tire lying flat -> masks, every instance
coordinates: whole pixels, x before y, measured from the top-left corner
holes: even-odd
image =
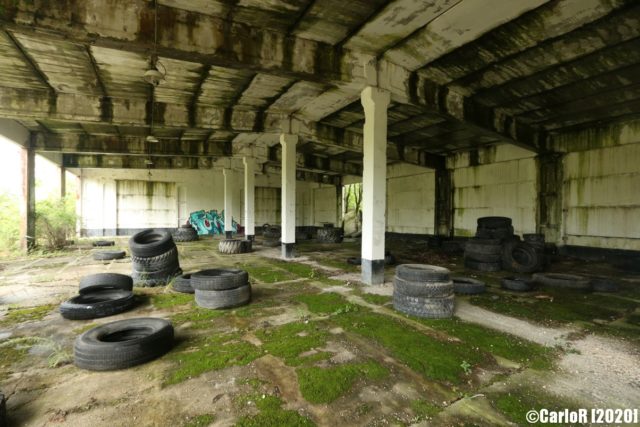
[[[457,277],[452,277],[453,287],[455,294],[467,295],[471,295],[483,293],[486,291],[486,286],[484,282],[472,278],[459,276]]]
[[[450,273],[448,269],[442,267],[423,264],[401,264],[396,267],[396,276],[405,280],[419,282],[448,282]]]
[[[517,292],[527,292],[533,290],[534,284],[530,278],[507,277],[501,280],[501,287],[504,289]]]
[[[79,287],[79,294],[84,294],[104,290],[115,290],[132,291],[133,287],[133,279],[129,276],[123,274],[113,273],[99,273],[85,276],[80,280]]]
[[[74,347],[74,362],[79,368],[96,371],[104,371],[122,369],[144,363],[159,357],[169,351],[173,347],[174,329],[170,322],[163,319],[153,318],[139,318],[122,320],[101,325],[85,332],[76,339]]]
[[[590,280],[582,276],[577,275],[553,273],[537,273],[532,276],[534,282],[544,286],[567,289],[580,290],[590,290],[591,288]]]
[[[136,305],[133,293],[129,291],[117,290],[103,290],[76,296],[64,302],[60,305],[60,313],[64,318],[72,320],[84,320],[105,317],[124,312]]]
[[[178,292],[194,294],[194,290],[191,284],[191,274],[182,274],[174,279],[172,286],[173,289]]]
[[[99,251],[94,253],[93,254],[93,259],[96,260],[112,260],[121,259],[125,257],[127,252],[123,251]]]
[[[396,276],[394,279],[394,293],[398,293],[407,296],[429,298],[439,298],[446,297],[452,294],[454,290],[454,286],[451,281],[435,282],[420,282],[408,281]]]
[[[115,246],[115,241],[102,240],[98,240],[93,242],[92,241],[92,246],[97,247]]]
[[[393,299],[393,305],[395,309],[409,315],[425,318],[431,318],[435,319],[452,317],[454,309],[454,295],[441,298],[420,298],[402,295],[394,292]]]
[[[129,241],[129,245],[132,256],[141,257],[153,257],[161,255],[175,247],[171,234],[168,231],[159,229],[146,229],[133,235]]]
[[[194,290],[203,290],[207,291],[214,290],[224,290],[236,288],[248,284],[248,274],[246,271],[238,269],[212,269],[204,270],[191,274],[191,285]]]
[[[251,299],[251,286],[247,284],[236,288],[224,290],[205,290],[195,289],[195,301],[198,306],[211,309],[220,309],[237,307],[248,304]]]

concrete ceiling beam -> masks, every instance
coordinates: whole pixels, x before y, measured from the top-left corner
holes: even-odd
[[[68,154],[64,153],[63,156],[63,166],[67,168],[98,168],[121,169],[211,169],[214,162],[214,158],[200,157],[189,157],[183,156],[167,157],[149,156],[151,157],[118,155],[102,155]],[[151,159],[151,164],[147,163]]]

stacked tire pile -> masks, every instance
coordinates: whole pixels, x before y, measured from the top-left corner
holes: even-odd
[[[132,291],[133,285],[133,281],[131,277],[125,275],[114,273],[101,273],[83,277],[80,281],[78,295],[62,303],[59,309],[62,316],[67,319],[74,320],[81,320],[99,318],[114,315],[128,310],[135,305],[135,299]]]
[[[275,225],[263,224],[263,245],[267,247],[276,247],[280,245],[281,233],[281,228],[279,225]]]
[[[199,237],[196,230],[189,224],[184,224],[179,227],[174,234],[173,238],[175,242],[186,242],[197,241]]]
[[[397,267],[394,279],[393,304],[395,309],[406,314],[424,318],[447,318],[453,316],[454,304],[454,285],[450,278],[450,273],[448,269],[436,266],[419,264],[402,264]]]
[[[196,304],[201,307],[211,309],[217,309],[230,308],[245,305],[249,303],[251,298],[251,286],[248,280],[248,274],[246,271],[237,269],[212,269],[204,270],[191,274],[190,281],[191,286],[194,290]]]
[[[151,286],[166,285],[172,278],[181,274],[182,272],[179,264],[177,248],[170,233],[164,230],[151,229],[147,229],[133,235],[129,241],[129,246],[131,254],[132,268],[132,277],[135,285],[142,286]]]
[[[341,243],[343,240],[343,231],[341,228],[330,226],[326,226],[318,229],[316,238],[318,242],[323,243]]]
[[[252,240],[229,239],[225,239],[220,241],[219,246],[219,252],[223,254],[236,254],[247,253],[252,251]]]

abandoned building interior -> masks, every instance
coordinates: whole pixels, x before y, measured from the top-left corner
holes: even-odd
[[[314,426],[387,426],[640,425],[640,3],[636,0],[60,0],[0,0],[0,138],[20,146],[19,250],[0,259],[0,426]],[[59,166],[61,196],[73,201],[73,225],[59,247],[48,248],[37,237],[42,230],[36,196],[36,155]],[[603,418],[552,418],[566,410],[567,415]]]

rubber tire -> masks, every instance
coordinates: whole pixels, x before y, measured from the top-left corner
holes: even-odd
[[[526,292],[530,291],[534,289],[533,283],[531,279],[525,279],[514,277],[506,277],[501,280],[501,288],[511,291],[522,292]]]
[[[361,265],[361,257],[350,257],[346,259],[346,262],[351,265]]]
[[[281,245],[279,237],[277,238],[269,239],[265,239],[263,242],[263,246],[268,247],[277,247]]]
[[[450,279],[450,271],[445,268],[437,266],[422,264],[401,264],[396,267],[395,276],[408,281],[419,282],[448,282]]]
[[[171,235],[167,230],[151,229],[146,229],[133,235],[129,241],[129,245],[132,256],[141,257],[154,257],[159,256],[165,253],[175,246]]]
[[[67,319],[74,320],[84,320],[105,317],[124,312],[131,308],[135,303],[135,299],[132,291],[116,290],[103,290],[76,296],[62,303],[59,310],[62,316]]]
[[[245,270],[220,268],[218,269],[212,269],[202,270],[192,274],[191,277],[191,285],[194,290],[204,290],[208,291],[215,290],[226,290],[235,288],[246,285],[248,282],[248,274]]]
[[[132,291],[133,287],[133,279],[127,275],[116,273],[99,273],[85,276],[79,281],[79,294],[84,294],[104,290],[117,290]]]
[[[472,295],[484,293],[486,290],[486,286],[484,282],[468,277],[459,276],[451,278],[453,285],[454,293],[462,295]]]
[[[178,266],[173,266],[164,270],[154,272],[140,271],[133,270],[131,275],[135,286],[144,287],[164,286],[173,280],[173,278],[182,274],[182,269]]]
[[[321,243],[341,243],[343,240],[343,236],[342,229],[334,227],[324,227],[318,229],[317,234],[317,241]]]
[[[93,259],[96,260],[102,261],[111,260],[115,260],[125,258],[127,252],[123,251],[99,251],[94,253],[93,254]]]
[[[406,296],[429,298],[441,298],[451,295],[454,291],[453,282],[449,281],[443,282],[420,282],[408,281],[396,276],[394,279],[394,285],[393,292]]]
[[[189,226],[189,228],[184,228],[180,227],[173,236],[174,242],[184,242],[197,241],[199,238],[197,233],[195,229],[194,229]]]
[[[502,267],[500,262],[484,262],[476,261],[469,259],[465,259],[464,264],[465,268],[474,270],[478,271],[489,272],[495,272],[500,271]]]
[[[245,253],[243,245],[242,240],[236,239],[224,239],[219,242],[218,249],[220,253],[225,254],[238,254]]]
[[[477,219],[477,226],[480,228],[507,228],[512,226],[512,219],[508,217],[492,216],[486,217],[481,217]]]
[[[543,263],[541,253],[528,243],[513,240],[508,242],[504,245],[502,257],[502,265],[506,270],[518,273],[532,273],[541,270]],[[527,257],[527,262],[523,262],[515,258],[513,254],[517,252],[523,253]]]
[[[568,274],[548,273],[537,273],[533,275],[533,281],[541,285],[555,288],[579,290],[590,290],[591,288],[590,280],[581,276]]]
[[[74,364],[80,368],[95,371],[107,371],[127,368],[147,362],[157,358],[168,352],[173,347],[174,331],[173,327],[169,321],[157,318],[137,318],[122,320],[101,325],[87,331],[77,338],[74,345]],[[120,341],[104,341],[107,337],[130,330],[137,330],[139,334],[141,329],[145,330],[141,335],[132,339]]]
[[[115,241],[102,240],[98,240],[93,242],[92,241],[92,246],[97,247],[115,246]]]
[[[500,262],[502,254],[502,245],[500,240],[496,239],[484,239],[474,238],[466,242],[464,256],[467,259],[484,262]]]
[[[175,245],[170,250],[160,255],[152,257],[142,257],[132,256],[131,259],[134,269],[141,272],[145,271],[152,272],[164,270],[174,266],[179,265],[178,252]]]
[[[533,233],[529,233],[527,234],[523,234],[522,237],[524,242],[531,243],[540,243],[544,245],[545,241],[545,235],[543,234]]]
[[[393,298],[393,305],[395,309],[406,314],[412,315],[417,317],[437,319],[442,318],[449,318],[453,316],[455,301],[454,295],[441,298],[417,298],[394,293]]]
[[[233,289],[221,290],[195,290],[195,302],[200,307],[211,309],[220,309],[237,307],[248,304],[251,299],[251,286],[248,284]]]
[[[249,240],[243,240],[241,241],[242,249],[243,253],[248,253],[252,252],[253,248],[253,241]]]
[[[619,292],[619,283],[611,279],[605,278],[593,278],[590,283],[591,287],[594,292]]]
[[[178,276],[173,280],[172,285],[173,290],[183,293],[193,294],[194,290],[191,284],[191,274],[183,274]]]

